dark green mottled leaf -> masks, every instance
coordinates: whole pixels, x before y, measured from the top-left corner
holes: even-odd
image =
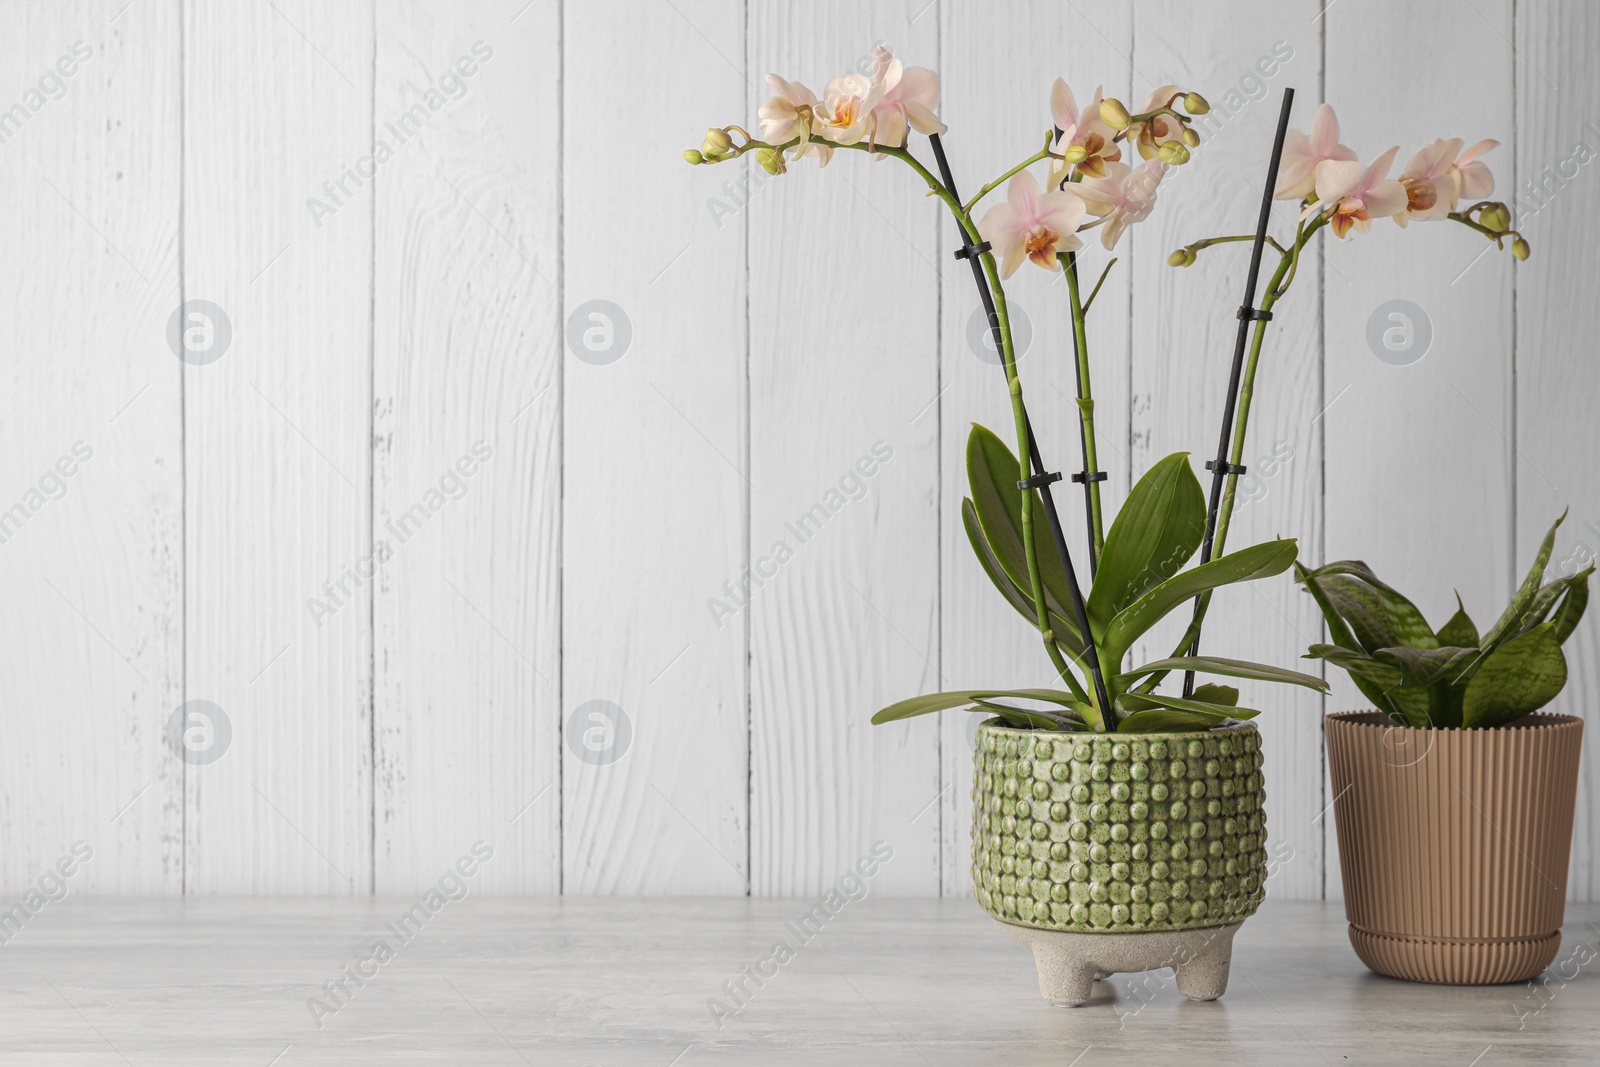
[[[1513,599],[1491,629],[1484,635],[1480,644],[1482,648],[1491,649],[1497,647],[1507,638],[1523,629],[1521,622],[1542,586],[1545,570],[1552,552],[1556,533],[1566,516],[1565,510],[1551,527],[1542,541],[1533,563]]]
[[[1402,689],[1403,674],[1397,666],[1380,662],[1359,651],[1328,644],[1315,644],[1310,647],[1306,658],[1320,658],[1346,671],[1353,682],[1377,709],[1408,725],[1424,728],[1430,726],[1429,702],[1426,691]]]
[[[1544,623],[1509,641],[1488,655],[1466,688],[1463,704],[1463,727],[1482,728],[1503,725],[1543,706],[1559,694],[1567,679],[1567,666],[1552,623]]]
[[[1378,649],[1372,657],[1376,661],[1394,666],[1401,671],[1402,678],[1398,685],[1407,688],[1423,688],[1442,682],[1452,683],[1466,674],[1469,668],[1475,666],[1482,655],[1481,650],[1474,646],[1425,649],[1401,647]]]
[[[1542,623],[1554,613],[1561,622],[1574,627],[1586,608],[1588,576],[1594,571],[1591,567],[1577,574],[1552,580],[1540,588],[1519,622],[1517,633],[1525,632]],[[1562,643],[1572,630],[1562,633],[1562,625],[1558,624],[1555,633],[1558,643]],[[1579,599],[1563,619],[1561,610],[1570,603],[1575,592]]]
[[[1592,565],[1581,573],[1572,577],[1571,584],[1556,611],[1552,620],[1554,625],[1554,635],[1559,643],[1564,643],[1571,635],[1584,614],[1589,597],[1588,579],[1595,569]]]
[[[1307,573],[1306,578],[1318,582],[1330,607],[1345,620],[1362,648],[1370,654],[1379,648],[1399,646],[1421,648],[1437,647],[1438,640],[1422,614],[1409,599],[1379,580],[1364,562],[1347,560],[1330,564]]]
[[[1437,632],[1436,637],[1440,646],[1477,647],[1480,641],[1478,630],[1465,609],[1457,592],[1458,610]]]
[[[1297,561],[1295,565],[1296,580],[1304,585],[1317,604],[1324,617],[1334,644],[1339,647],[1353,651],[1364,652],[1348,625],[1334,607],[1319,583],[1311,576],[1311,572]]]

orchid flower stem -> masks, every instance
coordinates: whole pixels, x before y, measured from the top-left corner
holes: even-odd
[[[1102,271],[1088,299],[1083,306],[1083,312],[1086,317],[1108,275],[1110,270],[1118,260],[1114,256]]]
[[[1246,242],[1254,240],[1254,234],[1242,234],[1204,239],[1185,246],[1190,251],[1197,252],[1215,245],[1234,242]],[[1282,247],[1275,239],[1268,235],[1265,239],[1266,243],[1281,255],[1287,254],[1287,250]]]
[[[1106,730],[1114,726],[1115,718],[1084,602],[1048,484],[1038,491],[1026,490],[1021,497],[1022,539],[1038,626],[1047,653],[1060,675],[1085,703],[1096,709],[1098,730]],[[1020,480],[1045,472],[1023,398],[1003,286],[992,253],[985,250],[974,264],[974,277],[998,339],[1011,398],[1018,445]],[[1095,700],[1089,700],[1066,663],[1052,631],[1033,525],[1034,502],[1040,500],[1062,565],[1084,649],[1084,664],[1094,684]],[[961,208],[941,142],[935,134],[929,138],[944,181],[942,185],[953,213],[970,243],[977,246],[982,239],[968,212]]]
[[[962,210],[969,215],[977,204],[988,194],[1003,184],[1012,177],[1036,163],[1053,156],[1048,147],[1015,166],[997,178],[983,186],[973,198],[967,202]]]
[[[1461,223],[1484,235],[1487,239],[1495,241],[1498,246],[1505,237],[1522,237],[1520,231],[1512,230],[1496,230],[1486,226],[1468,217],[1467,212],[1452,212],[1447,217],[1451,220]]]
[[[1268,323],[1265,319],[1254,322],[1246,366],[1239,393],[1237,414],[1230,446],[1229,462],[1237,466],[1243,462],[1249,415],[1253,397],[1254,383]],[[1281,256],[1279,265],[1267,285],[1259,310],[1268,313],[1289,288],[1306,245],[1319,229],[1327,223],[1329,216],[1323,215],[1302,226],[1293,244]],[[1236,496],[1237,475],[1229,474],[1226,478],[1214,536],[1212,559],[1223,556]],[[1190,623],[1174,650],[1173,657],[1188,655],[1200,633],[1210,601],[1210,593],[1198,595],[1194,613]],[[1162,671],[1151,675],[1134,688],[1134,692],[1147,693],[1153,691],[1168,672]]]
[[[1031,491],[1023,494],[1021,502],[1022,538],[1037,625],[1047,653],[1059,676],[1077,698],[1098,711],[1100,730],[1114,726],[1114,717],[1083,603],[1054,508],[1046,504],[1046,516],[1060,553],[1085,647],[1085,665],[1092,676],[1097,699],[1091,699],[1064,658],[1052,631],[1033,525],[1033,504],[1040,494]],[[1025,480],[1033,470],[1043,472],[1022,394],[1004,290],[992,253],[981,253],[981,272],[975,268],[974,275],[999,343],[1016,425],[1020,477]],[[982,237],[948,180],[948,168],[936,135],[931,140],[946,182],[934,176],[907,148],[829,143],[829,147],[865,151],[898,159],[912,168],[927,184],[931,193],[945,203],[971,246],[981,244]],[[764,148],[782,152],[801,144],[799,137],[778,145],[752,140],[736,148],[726,159]]]
[[[1086,329],[1086,310],[1081,300],[1075,251],[1060,256],[1066,278],[1073,322],[1081,445],[1085,473],[1098,472],[1094,411]],[[1099,482],[1086,477],[1084,483],[1088,539],[1090,546],[1091,584],[1096,575],[1104,544],[1102,512]]]

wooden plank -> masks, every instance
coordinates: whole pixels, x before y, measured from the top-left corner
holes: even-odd
[[[377,11],[377,141],[395,150],[376,185],[374,547],[388,558],[373,564],[375,667],[375,882],[378,892],[415,892],[433,883],[475,839],[498,846],[477,884],[485,892],[556,892],[559,888],[559,676],[560,352],[558,272],[559,8],[537,5],[510,23],[515,8],[488,0],[453,7],[447,17],[414,0],[384,0]]]
[[[937,228],[945,224],[942,206],[924,196],[926,185],[903,164],[840,151],[826,171],[805,159],[776,182],[749,161],[723,169],[754,172],[760,187],[749,198],[751,232],[773,236],[750,247],[751,552],[760,584],[747,605],[751,652],[751,816],[753,893],[809,896],[830,887],[881,839],[896,849],[874,887],[888,893],[937,895],[939,884],[939,734],[933,723],[871,728],[872,711],[903,697],[938,689],[939,542],[937,377],[939,274]],[[938,18],[912,10],[867,11],[841,1],[805,8],[765,1],[750,9],[750,71],[800,79],[820,94],[829,78],[848,72],[872,72],[872,43],[885,42],[907,67],[937,64]],[[763,82],[750,95],[751,114],[768,95]],[[929,160],[925,137],[913,136],[912,149]]]
[[[944,6],[941,11],[948,152],[962,193],[969,199],[988,181],[1037,151],[1051,126],[1050,85],[1058,75],[1067,80],[1082,105],[1101,83],[1111,95],[1128,93],[1133,20],[1127,7],[1105,6],[1089,11],[1080,6],[1012,0],[1001,4]],[[989,685],[1012,687],[1059,684],[1033,630],[1002,599],[973,557],[960,521],[961,500],[966,496],[965,447],[972,422],[982,423],[1011,441],[1012,418],[1004,381],[992,354],[982,359],[967,341],[975,315],[980,329],[984,318],[968,267],[949,258],[955,241],[950,223],[942,223],[939,262],[944,276],[941,319],[941,687],[955,689]],[[1028,316],[1034,341],[1018,363],[1043,454],[1056,471],[1080,469],[1070,318],[1064,281],[1028,265],[1007,284],[1008,302]],[[1128,263],[1113,268],[1090,320],[1090,340],[1101,464],[1111,475],[1104,497],[1109,510],[1121,500],[1128,483]],[[953,713],[941,716],[942,757],[943,891],[947,896],[970,893],[971,751],[973,716]],[[1055,493],[1079,568],[1087,572],[1081,494],[1068,482]],[[1096,272],[1106,261],[1096,243],[1084,257]],[[905,730],[928,730],[926,721],[914,721]]]
[[[1173,269],[1165,262],[1170,251],[1203,237],[1253,232],[1284,87],[1297,88],[1296,125],[1305,127],[1317,104],[1321,65],[1319,2],[1252,0],[1234,5],[1227,21],[1182,2],[1138,7],[1135,62],[1148,83],[1178,83],[1206,95],[1213,110],[1195,123],[1204,141],[1189,164],[1167,171],[1153,215],[1131,232],[1134,270],[1133,427],[1135,466],[1141,472],[1172,451],[1190,451],[1193,469],[1208,493],[1212,477],[1202,464],[1214,457],[1249,253],[1249,244],[1224,245],[1204,252],[1191,269]],[[1225,548],[1234,550],[1281,535],[1298,537],[1304,558],[1320,559],[1322,477],[1318,413],[1322,405],[1318,262],[1313,252],[1269,329],[1252,411],[1237,508]],[[1321,696],[1298,688],[1241,682],[1241,703],[1267,711],[1258,721],[1267,744],[1266,789],[1274,862],[1272,893],[1293,899],[1320,899],[1323,881]],[[1316,608],[1288,576],[1220,592],[1211,604],[1202,648],[1213,653],[1298,668],[1306,646],[1321,639]],[[1190,616],[1178,611],[1134,652],[1136,663],[1170,655]],[[1275,212],[1272,233],[1292,238],[1298,211],[1286,203]],[[1269,249],[1262,271],[1261,290],[1277,264]]]
[[[748,120],[743,5],[732,0],[701,0],[631,9],[625,19],[603,5],[570,5],[565,14],[564,165],[564,290],[569,352],[565,363],[563,552],[564,888],[570,893],[746,893],[749,883],[746,639],[743,625],[709,626],[707,602],[743,573],[747,509],[745,217],[740,213],[709,225],[708,202],[729,200],[733,170],[690,169],[680,158],[711,122]],[[664,99],[689,103],[663,121],[657,110]],[[627,138],[627,150],[596,147],[601,138]]]
[[[1462,225],[1445,223],[1398,228],[1380,220],[1369,234],[1326,246],[1324,345],[1325,558],[1361,558],[1408,594],[1436,626],[1453,613],[1457,589],[1475,619],[1494,618],[1512,590],[1513,469],[1512,426],[1512,260]],[[1514,155],[1509,0],[1463,8],[1441,1],[1395,7],[1372,0],[1346,0],[1326,13],[1326,97],[1339,111],[1343,141],[1368,162],[1393,144],[1401,145],[1394,176],[1417,147],[1436,137],[1497,138],[1503,146],[1485,159],[1498,173],[1501,193],[1509,191]],[[1395,299],[1411,302],[1417,326],[1431,324],[1431,346],[1410,363],[1421,342],[1381,360],[1367,338],[1369,323],[1388,314],[1383,305]],[[1363,707],[1361,696],[1340,672],[1329,672],[1335,687],[1329,708]],[[1329,848],[1328,896],[1339,896],[1336,849]],[[1395,107],[1421,83],[1431,86],[1426,99]],[[1375,18],[1384,21],[1384,33],[1371,33]],[[1412,46],[1426,35],[1427,49]]]
[[[272,4],[191,4],[185,24],[184,231],[186,298],[212,301],[232,320],[232,345],[214,362],[185,370],[187,697],[214,701],[232,722],[232,748],[215,764],[191,769],[187,786],[187,890],[202,893],[361,893],[371,890],[370,586],[343,579],[371,551],[371,190],[352,173],[372,147],[372,4],[322,5],[286,0]],[[333,617],[314,618],[308,600],[333,601],[324,585],[347,581]]]
[[[1525,570],[1550,524],[1564,507],[1570,513],[1558,536],[1549,574],[1571,574],[1593,562],[1600,549],[1600,476],[1592,463],[1600,438],[1594,418],[1595,372],[1586,341],[1600,325],[1600,312],[1584,279],[1594,277],[1600,257],[1593,238],[1600,218],[1600,177],[1593,166],[1600,149],[1600,127],[1588,105],[1600,87],[1600,71],[1591,60],[1600,46],[1600,12],[1585,3],[1521,4],[1517,10],[1517,136],[1515,205],[1518,225],[1532,244],[1532,259],[1516,266],[1516,525],[1514,575]],[[1594,900],[1600,889],[1600,822],[1595,815],[1600,739],[1588,730],[1568,894],[1575,900]],[[1569,687],[1547,710],[1586,716],[1600,694],[1600,624],[1590,617],[1567,643]],[[1501,159],[1502,199],[1513,200],[1508,159]]]
[[[155,894],[182,891],[182,763],[164,744],[167,717],[182,701],[182,521],[180,369],[165,340],[166,322],[179,301],[178,231],[180,87],[179,6],[160,0],[127,12],[112,25],[102,7],[89,3],[0,5],[0,155],[6,204],[0,227],[10,294],[0,357],[10,403],[0,429],[0,595],[13,607],[0,622],[7,667],[0,675],[5,741],[0,757],[0,886],[10,899],[38,887],[62,858],[69,860],[68,892]],[[86,863],[70,851],[79,840],[93,853]]]

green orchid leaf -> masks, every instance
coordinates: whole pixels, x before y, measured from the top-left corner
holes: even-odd
[[[1436,639],[1441,647],[1477,647],[1481,641],[1477,628],[1465,610],[1458,592],[1457,594],[1458,610],[1436,633]]]
[[[1083,728],[1083,723],[1075,718],[1055,716],[1027,709],[1011,706],[981,698],[975,698],[971,711],[983,710],[994,713],[1009,726],[1028,729],[1074,730]]]
[[[1438,647],[1438,639],[1422,614],[1410,600],[1381,581],[1364,562],[1346,559],[1308,572],[1307,577],[1318,581],[1331,605],[1350,626],[1362,648],[1370,654],[1379,648],[1400,646],[1422,648]]]
[[[1193,699],[1207,703],[1232,707],[1236,707],[1239,697],[1239,690],[1234,687],[1212,683],[1204,683],[1196,686],[1193,691]]]
[[[1022,531],[1023,492],[1017,488],[1020,467],[1018,459],[996,434],[975,423],[968,440],[966,461],[971,497],[981,530],[996,560],[1018,590],[1031,591]],[[1034,528],[1038,541],[1036,554],[1048,612],[1064,620],[1074,615],[1064,605],[1071,603],[1068,586],[1059,556],[1051,543],[1038,494],[1034,491]]]
[[[1128,712],[1137,712],[1160,709],[1212,716],[1219,722],[1225,719],[1245,720],[1253,718],[1261,714],[1257,710],[1230,705],[1214,704],[1199,699],[1172,697],[1157,693],[1139,694],[1128,693],[1118,700],[1119,705]]]
[[[1119,721],[1117,728],[1118,733],[1146,733],[1203,730],[1219,726],[1229,719],[1243,719],[1251,716],[1247,714],[1235,714],[1235,709],[1220,706],[1217,712],[1157,707],[1131,712]]]
[[[1194,554],[1203,537],[1206,512],[1204,496],[1185,452],[1170,454],[1151,467],[1129,493],[1106,539],[1093,586],[1086,604],[1092,627],[1102,631],[1114,616],[1152,588],[1174,575]]]
[[[1005,697],[1027,699],[1057,704],[1076,713],[1081,704],[1071,692],[1049,689],[992,690],[954,691],[924,695],[903,700],[878,711],[872,718],[872,723],[876,725],[975,703],[981,699],[986,700]]]
[[[882,709],[873,715],[871,722],[876,725],[971,704],[977,696],[989,695],[987,690],[973,691],[956,691],[924,695],[903,700]]]
[[[1462,724],[1465,728],[1488,728],[1506,724],[1542,707],[1559,694],[1567,679],[1567,666],[1552,623],[1544,623],[1509,641],[1488,655],[1466,688]]]
[[[1033,601],[1029,592],[1015,584],[1006,572],[984,535],[971,499],[964,499],[962,507],[963,524],[972,548],[986,574],[1005,598],[1027,621],[1030,627],[1037,627],[1037,619]],[[1069,658],[1080,658],[1083,653],[1083,646],[1076,625],[1069,620],[1052,613],[1048,617],[1058,644]]]
[[[1249,547],[1184,571],[1160,583],[1118,614],[1107,627],[1102,642],[1102,662],[1118,663],[1135,640],[1173,610],[1199,594],[1225,585],[1272,576],[1284,572],[1294,561],[1297,550],[1295,539],[1281,539]]]
[[[1123,674],[1121,679],[1132,679],[1159,671],[1193,671],[1199,673],[1300,685],[1326,694],[1330,689],[1322,678],[1296,671],[1248,661],[1209,656],[1172,657],[1151,662]]]
[[[1130,734],[1168,732],[1183,732],[1208,729],[1220,724],[1221,720],[1209,715],[1163,709],[1155,709],[1132,713],[1119,721],[1116,732]]]
[[[1480,644],[1485,649],[1497,648],[1509,637],[1522,629],[1521,623],[1543,584],[1543,576],[1553,549],[1556,532],[1568,514],[1564,510],[1544,537],[1534,561],[1513,599],[1491,629],[1484,635]]]

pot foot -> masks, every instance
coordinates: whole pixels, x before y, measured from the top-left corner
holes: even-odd
[[[1051,930],[1001,923],[1010,937],[1034,953],[1041,994],[1054,1005],[1078,1006],[1092,998],[1095,981],[1117,973],[1132,973],[1167,968],[1174,970],[1178,992],[1190,1000],[1207,1001],[1219,998],[1227,989],[1233,938],[1241,923],[1195,930],[1110,934],[1091,934]]]

